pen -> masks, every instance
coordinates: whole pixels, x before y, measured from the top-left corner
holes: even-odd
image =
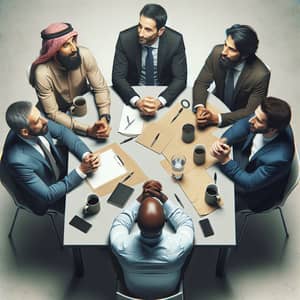
[[[135,119],[131,120],[133,121],[128,122],[128,123],[124,129],[124,130],[128,129],[128,127],[134,123]]]
[[[131,177],[133,177],[131,176],[135,173],[132,171],[131,173],[124,178],[121,182],[123,183],[129,179]]]
[[[131,137],[124,140],[119,143],[121,144],[126,143],[134,139],[135,137],[136,136],[132,137]]]
[[[174,195],[177,201],[181,206],[183,209],[184,207],[184,206],[180,199],[179,198],[175,192]]]
[[[160,133],[158,133],[153,140],[150,146],[151,148],[153,146],[159,137],[160,135]]]
[[[181,107],[178,112],[173,118],[170,123],[173,123],[178,117],[179,116],[183,109],[183,107]]]
[[[122,163],[120,164],[124,166],[124,162],[123,161],[119,155],[115,155],[115,159],[117,156],[118,161]]]

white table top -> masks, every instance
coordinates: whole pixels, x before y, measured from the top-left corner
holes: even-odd
[[[204,245],[209,246],[228,246],[236,244],[235,221],[234,196],[234,184],[214,166],[207,171],[212,175],[216,170],[218,177],[218,186],[224,202],[223,207],[206,216],[210,221],[214,231],[214,235],[209,237],[204,237],[198,222],[205,217],[200,217],[178,184],[174,183],[172,179],[160,165],[160,161],[164,159],[165,156],[157,154],[152,151],[133,141],[120,145],[140,166],[149,178],[157,180],[161,182],[163,186],[163,191],[170,199],[176,203],[174,193],[177,194],[183,203],[185,212],[193,218],[195,230],[195,245],[198,246]],[[86,234],[68,224],[75,214],[82,217],[82,209],[86,202],[87,195],[93,192],[85,181],[80,186],[67,194],[66,201],[64,236],[64,245],[71,246],[108,246],[108,240],[109,232],[113,219],[123,210],[106,202],[110,194],[100,197],[101,205],[101,209],[99,213],[85,219],[93,225]],[[82,138],[85,143],[89,146],[91,150],[96,150],[106,145],[114,142],[118,143],[127,138],[118,133],[119,123],[122,111],[123,103],[117,94],[111,88],[111,97],[112,101],[111,108],[112,122],[111,120],[112,131],[110,137],[106,142],[102,143],[87,137]],[[79,119],[88,124],[93,124],[98,118],[94,102],[92,98],[88,102],[88,114]],[[164,87],[154,87],[145,86],[134,88],[139,92],[141,96],[157,96]],[[222,111],[227,111],[226,106],[213,95],[210,95],[208,100]],[[179,101],[184,98],[188,99],[192,104],[192,88],[187,88],[178,98]],[[126,205],[135,200],[142,190],[142,183],[134,187],[134,192]],[[79,166],[79,161],[70,153],[69,160],[69,169]],[[158,116],[162,115],[169,108],[165,108],[159,111]],[[225,129],[218,129],[216,134],[221,135]]]

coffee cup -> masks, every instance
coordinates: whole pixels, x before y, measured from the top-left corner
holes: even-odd
[[[74,98],[73,101],[72,115],[82,117],[80,116],[84,116],[87,112],[87,105],[85,97],[82,96],[78,96]]]
[[[90,194],[87,199],[87,202],[83,209],[83,214],[86,216],[96,214],[100,211],[100,204],[99,197],[95,194]]]
[[[182,128],[182,141],[185,143],[190,143],[194,141],[195,137],[195,129],[194,125],[190,124],[186,123],[188,124],[184,124]]]
[[[196,165],[201,165],[205,163],[205,159],[206,153],[205,146],[201,144],[197,144],[194,148],[193,156],[193,160]]]
[[[214,207],[218,207],[220,206],[220,202],[221,200],[220,196],[218,192],[218,188],[216,184],[209,184],[206,189],[205,194],[205,200],[207,204]]]

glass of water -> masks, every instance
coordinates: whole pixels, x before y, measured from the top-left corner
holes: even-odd
[[[172,177],[176,180],[181,180],[183,176],[184,166],[186,162],[186,158],[184,155],[180,154],[176,154],[171,157],[172,173]]]

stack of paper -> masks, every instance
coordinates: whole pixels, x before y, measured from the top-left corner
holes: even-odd
[[[120,158],[112,149],[110,149],[100,154],[101,165],[100,166],[97,170],[96,172],[92,173],[90,177],[88,177],[88,180],[91,185],[94,189],[105,184],[106,183],[120,176],[125,174],[127,171],[122,160]]]
[[[129,136],[135,136],[141,134],[141,133],[143,129],[143,121],[141,118],[140,113],[138,109],[134,109],[128,105],[125,105],[124,104],[120,122],[119,130],[118,132],[124,135]]]

